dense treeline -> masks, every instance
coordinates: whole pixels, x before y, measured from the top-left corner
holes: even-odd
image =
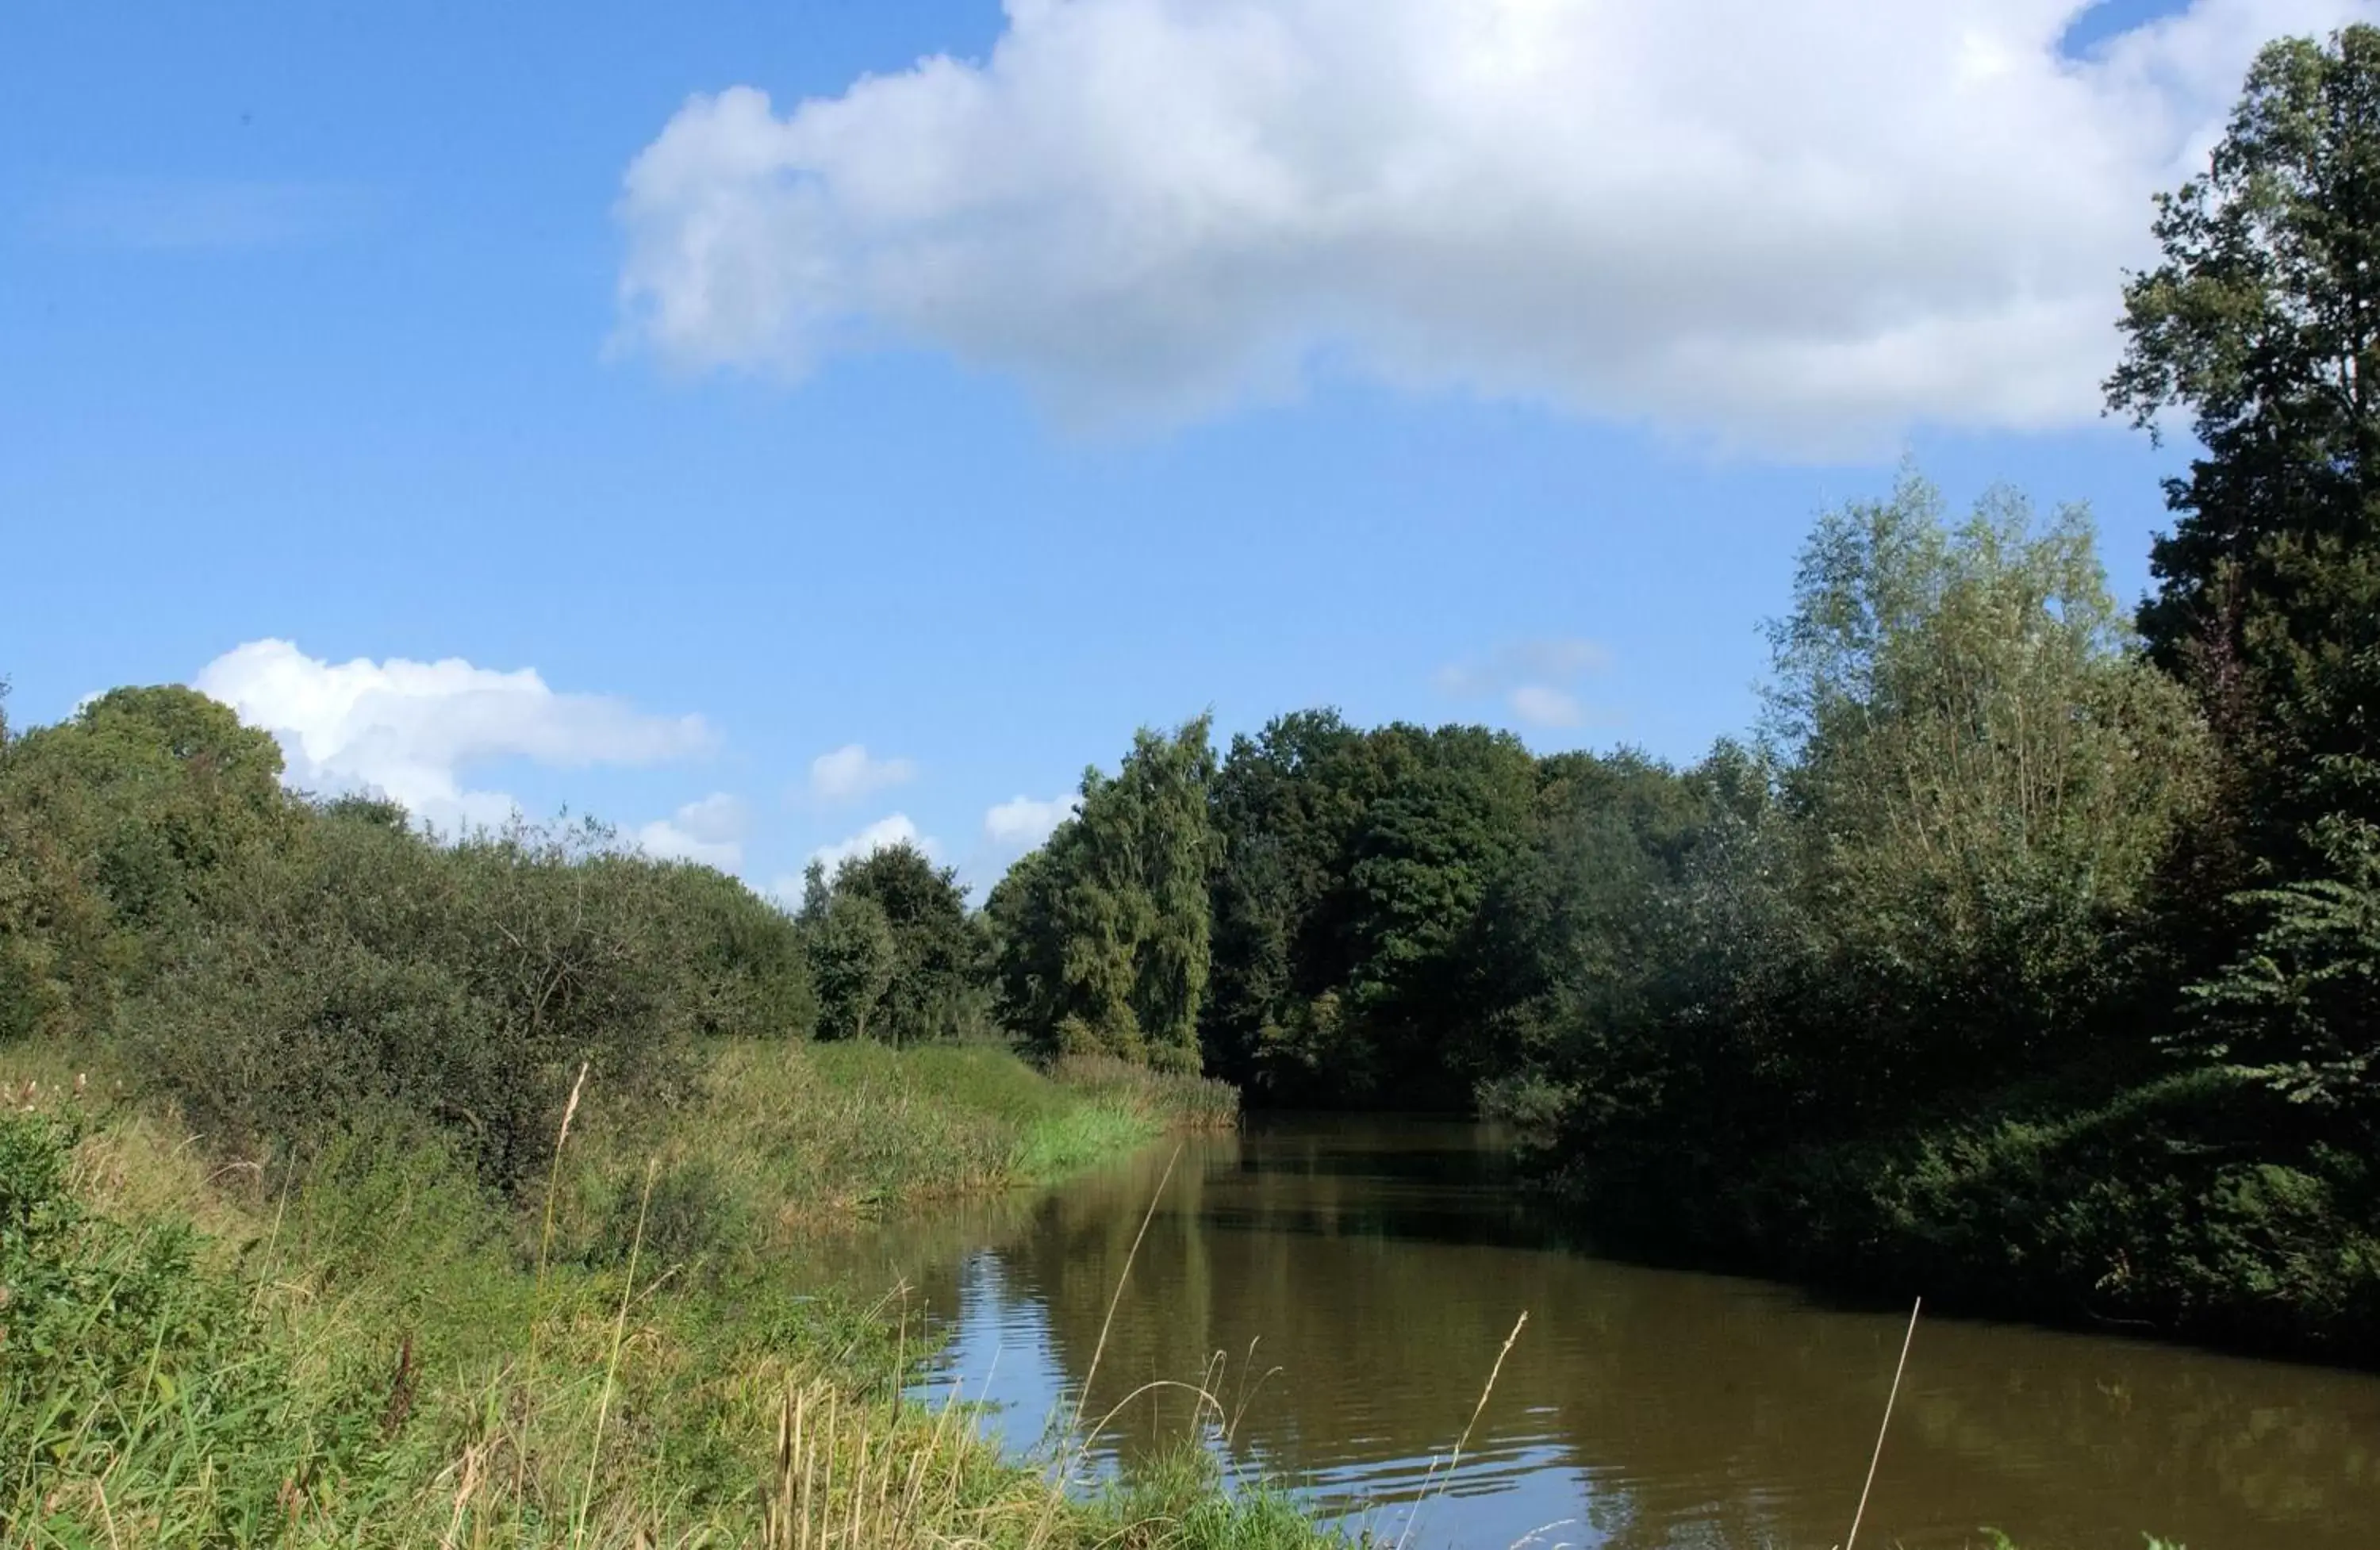
[[[2163,262],[2125,287],[2125,353],[2107,401],[2152,432],[2186,410],[2201,453],[2166,491],[2177,521],[2153,554],[2156,590],[2129,621],[2107,592],[2086,517],[1995,492],[1955,521],[1922,478],[1822,517],[1803,550],[1790,612],[1775,624],[1764,724],[1682,771],[1630,753],[1541,757],[1484,728],[1353,728],[1327,710],[1281,717],[1213,762],[1197,722],[1170,742],[1144,733],[1117,785],[1087,780],[1083,810],[993,895],[1003,1005],[1044,1042],[1135,1051],[1160,999],[1169,1030],[1190,1007],[1206,1064],[1265,1102],[1496,1108],[1533,1121],[1548,1168],[1609,1234],[1844,1281],[2061,1319],[2112,1322],[2368,1361],[2380,1351],[2380,28],[2267,48],[2207,172],[2157,204]],[[1202,848],[1210,866],[1203,905],[1174,885]],[[1204,788],[1204,822],[1179,793]]]

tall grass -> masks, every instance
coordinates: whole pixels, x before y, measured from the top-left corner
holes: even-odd
[[[9,1550],[171,1544],[398,1546],[1014,1545],[1289,1546],[1320,1542],[1302,1518],[1273,1497],[1234,1503],[1186,1464],[1153,1486],[1075,1496],[1061,1480],[1006,1463],[961,1407],[903,1401],[915,1349],[880,1312],[834,1297],[796,1296],[771,1246],[784,1221],[1009,1181],[1154,1132],[1107,1096],[1073,1092],[988,1050],[908,1054],[730,1047],[695,1102],[638,1131],[587,1118],[553,1141],[548,1199],[512,1202],[488,1189],[465,1145],[397,1118],[357,1121],[298,1162],[262,1154],[226,1165],[167,1115],[72,1088],[49,1066],[32,1092],[13,1073],[0,1140],[0,1547]],[[791,1192],[782,1211],[757,1204],[769,1188]]]

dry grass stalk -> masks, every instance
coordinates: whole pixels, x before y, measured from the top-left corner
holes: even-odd
[[[441,1543],[441,1550],[455,1550],[470,1501],[480,1483],[481,1467],[486,1452],[486,1443],[467,1446],[464,1452],[449,1525]]]
[[[1091,1360],[1077,1395],[1075,1421],[1075,1429],[1079,1431],[1085,1408],[1111,1330],[1113,1319],[1138,1253],[1179,1158],[1181,1147],[1177,1144],[1152,1194],[1111,1295]]]
[[[583,1543],[588,1512],[592,1499],[611,1401],[616,1381],[628,1309],[630,1304],[650,1203],[657,1170],[658,1158],[649,1159],[642,1196],[619,1307],[614,1322],[605,1377],[599,1403],[586,1480],[573,1532],[574,1547]]]
[[[1852,1550],[1872,1489],[1892,1411],[1901,1382],[1922,1306],[1922,1296],[1915,1300],[1886,1406],[1883,1420],[1852,1525],[1841,1550]]]
[[[1494,1362],[1481,1395],[1447,1462],[1446,1474],[1439,1483],[1439,1495],[1442,1496],[1450,1487],[1462,1453],[1493,1392],[1504,1363],[1526,1323],[1528,1313],[1524,1309],[1505,1339]],[[1438,1466],[1434,1461],[1397,1540],[1397,1550],[1402,1550],[1428,1499],[1430,1481],[1438,1475]]]
[[[542,1296],[554,1217],[554,1207],[562,1153],[580,1100],[590,1062],[583,1060],[568,1096],[559,1126],[550,1166],[538,1263],[536,1290]]]

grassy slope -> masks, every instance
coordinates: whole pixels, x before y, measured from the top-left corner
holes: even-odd
[[[656,1545],[905,1544],[1294,1545],[1318,1538],[1288,1506],[1271,1497],[1226,1502],[1195,1466],[1163,1471],[1128,1496],[1070,1499],[1040,1473],[1004,1466],[958,1416],[900,1406],[897,1336],[872,1311],[788,1289],[772,1253],[792,1227],[917,1199],[1037,1181],[1229,1109],[1211,1090],[1093,1068],[1054,1084],[1000,1051],[739,1045],[719,1049],[702,1099],[636,1128],[610,1125],[591,1096],[561,1157],[552,1218],[500,1208],[440,1143],[399,1131],[363,1131],[290,1174],[214,1157],[164,1116],[109,1100],[104,1074],[79,1098],[58,1055],[0,1052],[10,1096],[0,1144],[0,1546],[149,1544]]]

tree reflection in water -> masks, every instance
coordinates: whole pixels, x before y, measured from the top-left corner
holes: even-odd
[[[1475,1126],[1368,1118],[1257,1119],[1245,1134],[1190,1142],[1165,1190],[1122,1296],[1087,1411],[1095,1418],[1143,1384],[1196,1382],[1220,1352],[1220,1399],[1240,1414],[1223,1452],[1235,1472],[1279,1475],[1390,1533],[1462,1429],[1516,1314],[1531,1315],[1461,1461],[1415,1533],[1415,1543],[1505,1545],[1550,1522],[1538,1543],[1640,1547],[1834,1544],[1841,1537],[1864,1470],[1906,1314],[1834,1309],[1767,1283],[1593,1259],[1502,1179],[1497,1138]],[[1862,1539],[1919,1550],[1972,1544],[1989,1522],[2033,1547],[2137,1544],[2144,1530],[2201,1545],[2367,1546],[2380,1506],[2380,1379],[2126,1340],[1932,1319],[1920,1328]],[[1043,1195],[986,1203],[817,1246],[821,1263],[846,1280],[880,1288],[899,1276],[954,1333],[938,1373],[1003,1405],[998,1423],[1014,1443],[1031,1444],[1089,1365],[1113,1291],[1168,1153],[1164,1150]],[[1098,1438],[1094,1455],[1111,1466],[1186,1435],[1200,1420],[1192,1396],[1161,1387],[1123,1407]]]

